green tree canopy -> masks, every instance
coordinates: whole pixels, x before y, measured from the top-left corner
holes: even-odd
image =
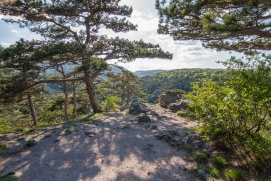
[[[270,42],[271,34],[270,32],[271,28],[271,17],[270,13],[271,7],[271,0],[212,0],[214,1],[206,0],[172,0],[168,1],[164,0],[156,0],[156,7],[159,11],[160,19],[158,32],[162,34],[169,34],[176,40],[201,40],[204,47],[213,48],[219,50],[226,50],[242,52],[249,54],[254,50],[271,50],[271,40]]]
[[[172,59],[172,54],[161,50],[158,45],[154,45],[140,41],[130,41],[118,38],[111,38],[101,35],[99,31],[103,28],[109,29],[115,32],[127,32],[132,30],[136,30],[137,26],[129,22],[127,19],[132,13],[132,8],[127,6],[119,6],[120,0],[85,0],[81,1],[75,0],[53,0],[49,1],[31,0],[19,0],[9,4],[0,4],[0,14],[6,15],[6,22],[17,23],[22,27],[28,27],[31,31],[39,34],[44,37],[46,41],[55,42],[75,43],[75,47],[79,48],[79,52],[74,54],[73,62],[78,62],[82,66],[79,70],[83,72],[83,77],[92,107],[95,113],[99,111],[98,103],[96,99],[95,88],[93,82],[100,72],[106,69],[106,61],[112,59],[116,59],[120,61],[132,61],[138,58],[163,58]],[[63,61],[58,58],[57,61]],[[62,53],[62,49],[59,53]],[[47,61],[51,61],[49,58]]]

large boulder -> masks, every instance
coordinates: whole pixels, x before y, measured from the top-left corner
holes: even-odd
[[[175,103],[170,103],[168,106],[168,108],[174,112],[178,112],[177,111],[186,109],[189,105],[189,101],[187,100],[182,99],[177,102]]]
[[[129,108],[129,114],[136,115],[140,114],[141,113],[147,113],[149,110],[147,106],[145,104],[141,103],[137,100],[133,100]]]
[[[178,93],[175,91],[166,91],[166,92],[160,95],[159,98],[159,102],[161,107],[168,108],[169,104],[177,102],[177,100],[179,100],[181,98],[179,93]]]

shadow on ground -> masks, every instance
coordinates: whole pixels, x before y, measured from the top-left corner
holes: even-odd
[[[19,176],[21,181],[73,181],[78,180],[109,181],[144,180],[148,181],[171,180],[194,180],[193,176],[189,170],[193,168],[194,163],[190,162],[187,154],[185,150],[177,150],[171,147],[166,143],[156,139],[155,134],[162,130],[173,129],[177,130],[183,134],[191,128],[183,121],[174,120],[166,115],[153,118],[154,122],[150,123],[158,126],[158,130],[151,130],[148,126],[132,123],[129,116],[125,116],[120,113],[113,113],[109,118],[96,120],[92,125],[82,122],[68,126],[74,129],[70,134],[59,136],[64,128],[59,128],[55,130],[50,130],[44,133],[44,137],[37,141],[36,145],[19,153],[9,155],[2,159],[0,167],[0,176],[12,170]],[[188,171],[182,171],[184,167],[188,168]]]

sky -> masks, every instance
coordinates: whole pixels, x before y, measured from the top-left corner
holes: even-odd
[[[134,7],[133,8],[133,12],[129,20],[133,23],[138,25],[138,31],[133,31],[125,33],[115,33],[109,30],[103,29],[100,32],[112,37],[117,36],[131,40],[143,40],[155,44],[159,44],[164,51],[168,51],[173,54],[173,60],[153,59],[138,59],[133,62],[127,63],[117,63],[131,71],[144,70],[150,70],[157,69],[166,70],[186,68],[224,68],[223,65],[216,63],[216,61],[223,61],[228,59],[233,55],[238,57],[242,55],[223,51],[222,53],[211,49],[207,49],[202,46],[200,41],[175,41],[168,35],[160,35],[157,33],[158,21],[158,14],[155,8],[155,0],[122,0],[120,4]],[[0,42],[2,46],[6,47],[13,43],[21,38],[29,40],[34,39],[40,39],[39,35],[30,32],[26,29],[19,28],[17,24],[6,23],[0,19]],[[115,63],[114,60],[108,63]],[[4,16],[0,16],[1,19]]]

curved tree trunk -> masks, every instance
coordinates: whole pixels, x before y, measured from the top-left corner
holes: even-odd
[[[27,96],[29,108],[30,109],[33,122],[33,126],[37,126],[38,125],[38,121],[36,113],[34,104],[32,98],[32,97],[30,93],[27,93]]]
[[[90,72],[88,71],[84,71],[84,81],[86,85],[86,89],[88,94],[91,105],[94,113],[98,113],[102,111],[99,108],[98,103],[97,101],[94,87],[93,80],[90,75]]]

